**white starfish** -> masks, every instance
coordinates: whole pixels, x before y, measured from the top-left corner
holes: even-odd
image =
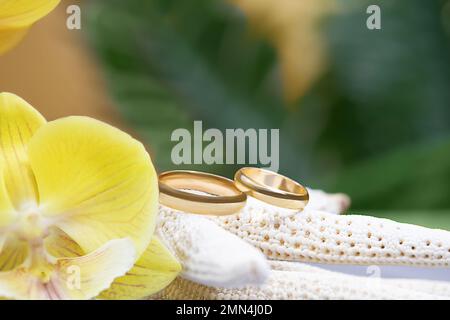
[[[236,236],[221,228],[208,219],[200,216],[175,212],[161,205],[160,210],[158,235],[168,246],[181,262],[183,267],[183,277],[207,285],[227,287],[237,287],[247,284],[261,284],[266,278],[270,269],[263,254],[255,248],[244,242]]]
[[[238,215],[211,218],[220,226],[250,243],[261,250],[269,259],[311,262],[328,263],[362,264],[367,265],[380,264],[440,267],[450,267],[450,232],[430,229],[413,225],[399,223],[389,220],[366,216],[348,215],[335,215],[308,207],[302,212],[290,214],[285,210],[264,204],[250,197],[246,206]]]
[[[351,200],[349,196],[345,194],[341,193],[331,194],[325,192],[321,190],[317,190],[308,188],[309,197],[308,208],[324,211],[333,214],[341,214],[347,211],[351,204]]]
[[[429,229],[366,216],[341,216],[336,214],[346,210],[350,202],[346,195],[331,195],[318,191],[310,190],[311,202],[303,212],[297,213],[271,206],[250,198],[245,208],[236,215],[221,217],[207,217],[184,213],[161,206],[158,233],[183,264],[183,273],[176,281],[154,298],[177,299],[316,299],[356,298],[379,299],[437,299],[450,297],[450,283],[440,282],[405,280],[393,280],[352,276],[309,266],[298,262],[340,263],[355,264],[388,264],[422,266],[439,266],[448,267],[450,260],[450,232]],[[282,262],[278,260],[287,260],[295,262]]]
[[[265,300],[276,299],[395,299],[428,300],[450,299],[450,285],[444,282],[405,280],[393,280],[352,276],[328,271],[298,263],[290,262],[285,262],[286,265],[274,265],[273,269],[265,283],[259,286],[249,285],[239,289],[229,289],[202,285],[180,278],[176,279],[171,285],[154,297],[161,299],[217,299],[232,300],[261,299]]]

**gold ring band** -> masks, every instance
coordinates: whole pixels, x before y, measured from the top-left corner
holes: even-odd
[[[250,196],[267,203],[280,207],[298,210],[303,210],[309,200],[309,195],[307,189],[297,182],[291,179],[274,172],[258,168],[246,167],[237,171],[234,178],[236,187],[243,192]]]
[[[159,177],[160,203],[171,208],[185,212],[212,215],[227,215],[235,213],[241,209],[245,204],[247,198],[246,194],[237,189],[233,181],[223,177],[207,173],[201,172],[182,170],[163,172]],[[197,194],[185,190],[199,191],[206,194]]]

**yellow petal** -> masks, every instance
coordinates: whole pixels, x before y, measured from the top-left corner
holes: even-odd
[[[26,34],[28,30],[28,28],[24,27],[26,28],[14,28],[0,29],[0,54],[1,54],[7,51],[16,45]]]
[[[29,166],[27,151],[27,145],[31,138],[40,127],[46,123],[46,120],[31,106],[25,101],[16,95],[8,93],[0,93],[0,167],[3,167],[3,173],[6,190],[12,203],[16,209],[21,210],[32,202],[36,203],[37,199],[36,185],[33,174]]]
[[[146,250],[130,271],[127,272],[125,276],[121,276],[114,281],[110,288],[104,291],[100,294],[99,298],[104,299],[137,299],[149,296],[161,290],[174,280],[181,270],[181,266],[174,256],[162,245],[158,239],[154,238]],[[49,254],[56,257],[79,257],[83,255],[82,249],[62,231],[54,229],[49,237],[46,238],[46,248]]]
[[[41,128],[29,143],[29,157],[39,190],[40,200],[40,212],[49,218],[53,218],[55,225],[61,229],[80,245],[84,252],[90,252],[112,239],[129,237],[134,241],[139,256],[145,250],[154,231],[158,200],[157,176],[150,158],[143,145],[118,129],[96,120],[84,117],[69,117],[52,122]]]
[[[14,269],[20,265],[24,262],[28,255],[29,249],[28,244],[12,236],[5,236],[3,245],[4,246],[0,245],[0,271],[8,271]]]
[[[7,27],[19,27],[28,26],[45,16],[57,6],[60,0],[0,0],[0,29]]]
[[[21,267],[12,271],[0,273],[0,296],[12,299],[85,299],[91,299],[110,286],[114,279],[126,273],[132,266],[136,258],[134,246],[133,242],[128,239],[112,240],[104,246],[88,255],[76,258],[68,258],[58,259],[53,271],[50,276],[49,281],[44,282],[33,273],[26,269]]]
[[[139,299],[153,294],[163,289],[173,281],[181,271],[181,265],[177,260],[155,236],[147,249],[133,267],[126,275],[116,279],[108,290],[101,293],[100,298],[107,299]]]
[[[85,254],[79,245],[75,242],[66,234],[62,231],[56,228],[52,228],[50,231],[50,235],[45,239],[45,248],[48,253],[54,257],[59,258],[70,258],[83,256]]]
[[[46,15],[52,10],[54,9],[59,2],[59,0],[0,0],[0,55],[15,46],[25,35],[32,24]]]
[[[3,175],[4,169],[2,163],[0,163],[0,253],[2,248],[1,242],[2,244],[2,237],[4,241],[5,236],[2,231],[2,229],[10,224],[13,220],[16,215],[14,208],[9,198],[4,181]]]
[[[129,239],[121,239],[119,240],[113,240],[94,252],[85,256],[77,258],[66,258],[58,260],[58,270],[68,296],[77,299],[89,299],[94,297],[104,290],[108,288],[115,279],[123,275],[131,268],[136,260],[136,253],[133,242]],[[77,268],[79,268],[80,281],[78,286],[75,276]]]

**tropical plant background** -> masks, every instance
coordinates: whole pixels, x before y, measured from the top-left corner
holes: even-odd
[[[205,128],[280,128],[280,172],[312,187],[349,194],[353,201],[351,213],[369,214],[432,227],[450,229],[450,0],[126,0],[91,0],[82,2],[83,22],[82,33],[107,84],[107,98],[112,100],[114,120],[118,117],[147,144],[160,171],[184,167],[173,165],[170,158],[171,150],[175,143],[170,141],[171,132],[178,127],[191,128],[194,120],[202,120]],[[382,30],[371,31],[366,28],[367,6],[378,3],[382,10]],[[193,165],[187,168],[214,172],[231,177],[237,167],[228,165],[205,166]],[[88,69],[85,64],[75,72]]]

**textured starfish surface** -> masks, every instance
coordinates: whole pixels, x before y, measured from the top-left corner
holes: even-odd
[[[333,195],[310,189],[311,202],[303,212],[294,212],[271,206],[249,197],[245,208],[235,215],[221,217],[203,216],[185,213],[161,206],[158,232],[163,240],[184,265],[182,275],[163,291],[150,298],[175,299],[443,299],[450,298],[450,283],[421,280],[386,279],[353,276],[325,270],[299,262],[338,263],[376,265],[384,264],[433,267],[433,266],[448,267],[450,259],[450,232],[424,228],[366,216],[338,215],[347,209],[350,203],[349,197],[341,194]]]
[[[442,282],[371,278],[348,275],[332,272],[298,263],[290,262],[276,262],[266,282],[261,286],[249,285],[241,289],[230,289],[205,286],[180,278],[176,280],[168,287],[153,298],[163,299],[205,299],[234,300],[261,299],[265,300],[278,299],[297,299],[301,300],[310,299],[397,299],[420,300],[431,300],[450,299],[450,284]]]
[[[270,269],[265,257],[258,249],[243,241],[238,237],[220,227],[208,217],[181,212],[161,205],[159,211],[159,221],[157,231],[160,237],[183,264],[183,277],[202,284],[226,287],[238,287],[248,284],[262,284],[268,276]],[[311,199],[310,206],[316,206],[337,213],[344,211],[348,208],[350,201],[346,195],[338,194],[330,195],[318,190],[309,190]]]
[[[216,217],[211,219],[225,229],[237,235],[262,251],[269,259],[326,263],[364,264],[366,265],[379,264],[439,267],[450,267],[450,232],[441,230],[434,230],[413,225],[399,223],[389,220],[366,216],[348,215],[337,215],[307,207],[303,212],[295,213],[261,203],[253,198],[249,198],[246,207],[238,214],[232,216]]]
[[[308,191],[310,198],[308,203],[308,207],[313,209],[327,212],[333,214],[339,214],[343,213],[347,211],[351,204],[351,200],[349,196],[343,193],[331,194],[325,192],[321,190],[317,190],[308,188]]]
[[[158,231],[160,237],[178,258],[181,262],[183,267],[183,277],[207,285],[230,287],[238,287],[247,283],[260,284],[267,278],[269,271],[268,263],[261,252],[236,236],[224,230],[211,221],[201,216],[176,212],[168,208],[160,206],[160,221]]]

